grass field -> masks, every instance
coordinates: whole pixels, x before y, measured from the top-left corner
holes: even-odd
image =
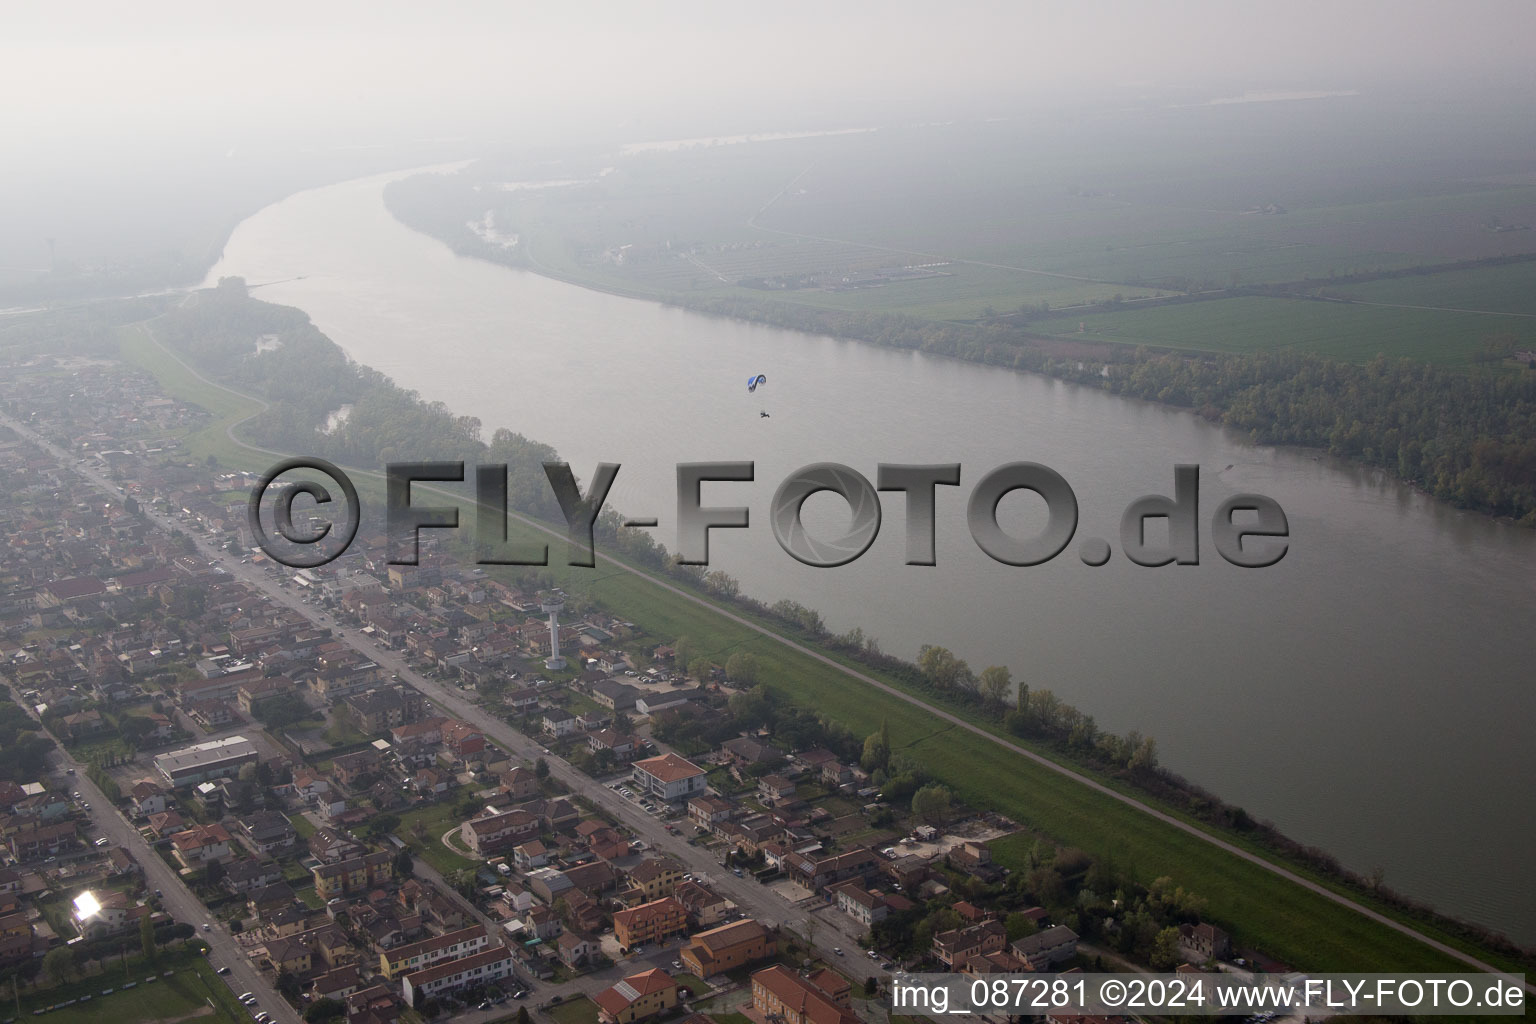
[[[75,1024],[171,1024],[193,1020],[206,1024],[241,1024],[249,1018],[199,952],[165,951],[154,966],[130,963],[126,978],[121,968],[109,967],[105,973],[42,992],[21,996],[22,1017]],[[33,1018],[34,1010],[89,995],[89,1000],[43,1013],[40,1018]],[[110,995],[100,995],[107,988],[115,989]],[[167,969],[174,972],[170,978],[162,975]],[[134,985],[130,990],[122,987],[128,981]]]
[[[543,1012],[558,1024],[591,1024],[598,1019],[598,1006],[591,1000],[583,996],[563,1003]]]
[[[1428,970],[1449,968],[1453,962],[1413,939],[1378,925],[1338,905],[998,746],[971,740],[955,743],[954,726],[937,721],[927,710],[878,691],[688,599],[667,593],[641,577],[608,571],[594,580],[587,572],[553,564],[550,571],[570,593],[590,593],[609,607],[620,610],[652,637],[690,636],[703,655],[747,649],[759,657],[762,677],[795,702],[814,707],[862,736],[888,723],[895,747],[910,750],[967,803],[995,809],[1064,843],[1115,858],[1145,883],[1165,874],[1208,899],[1215,917],[1244,942],[1300,967],[1339,970]],[[458,820],[447,805],[403,815],[402,836],[417,844],[409,825],[419,818],[426,828],[418,852],[440,870],[453,871],[473,864],[442,847],[437,837]],[[208,388],[162,358],[154,363],[168,375],[168,388],[193,401]],[[365,504],[378,485],[373,477],[355,474]],[[527,539],[530,528],[511,522],[512,539]],[[1428,933],[1455,946],[1471,947],[1428,929]],[[258,462],[266,457],[247,454],[242,461]],[[226,417],[241,412],[225,403]]]
[[[1536,315],[1536,260],[1505,265],[1395,278],[1331,288],[1331,292],[1365,301],[1497,311]],[[1490,322],[1505,322],[1508,318],[1490,318]],[[1532,238],[1532,246],[1536,249],[1536,238]]]
[[[445,847],[441,841],[443,834],[463,821],[455,812],[452,803],[440,803],[402,813],[397,834],[410,845],[413,855],[419,856],[446,877],[461,870],[479,868],[480,862],[469,859]],[[419,838],[415,826],[419,823],[423,828]]]
[[[1470,365],[1494,335],[1512,335],[1521,347],[1536,344],[1536,321],[1464,312],[1391,308],[1285,298],[1239,297],[1040,321],[1031,327],[1038,332],[1126,344],[1224,352],[1242,352],[1292,349],[1323,354],[1346,361],[1367,362],[1379,354],[1454,365]]]

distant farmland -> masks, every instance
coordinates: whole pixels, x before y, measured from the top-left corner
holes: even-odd
[[[1536,260],[1506,265],[1396,278],[1334,288],[1331,292],[1365,301],[1427,306],[1438,306],[1530,314],[1536,317]],[[1531,245],[1536,249],[1536,232],[1532,232]]]
[[[1452,365],[1471,365],[1495,336],[1509,336],[1520,348],[1536,344],[1536,320],[1469,313],[1356,305],[1347,303],[1264,297],[1238,297],[1143,309],[1052,319],[1031,325],[1033,330],[1058,336],[1171,348],[1227,352],[1246,352],[1290,349],[1324,354],[1347,361],[1367,362],[1379,354]]]

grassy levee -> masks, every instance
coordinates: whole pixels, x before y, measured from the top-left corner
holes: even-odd
[[[1304,969],[1402,971],[1467,969],[1462,964],[1407,935],[1397,932],[1090,787],[935,717],[931,711],[853,678],[807,653],[779,641],[783,626],[733,609],[731,613],[774,633],[770,637],[691,597],[671,592],[653,580],[601,562],[596,570],[569,568],[562,563],[563,542],[512,518],[508,538],[550,543],[552,573],[570,593],[588,593],[659,639],[688,635],[703,655],[719,658],[735,650],[751,650],[759,659],[762,678],[797,704],[814,708],[862,735],[888,722],[895,748],[910,750],[966,802],[996,810],[1055,839],[1129,867],[1144,884],[1165,874],[1208,900],[1214,917],[1232,931],[1236,939]],[[166,354],[139,327],[125,331],[124,354],[156,375],[170,394],[217,411],[219,421],[184,438],[190,456],[218,455],[222,463],[261,469],[268,458],[231,442],[224,428],[260,407],[206,384]],[[1224,841],[1248,849],[1444,943],[1507,970],[1521,971],[1521,965],[1378,903],[1299,866],[1283,862],[1238,836],[1208,829],[1120,783],[1071,764],[1071,769],[1185,820]],[[382,475],[360,471],[352,473],[365,506],[383,501]],[[962,708],[945,707],[1002,739],[1057,760],[1049,751],[1007,736]],[[901,682],[832,653],[830,658],[900,689]],[[1017,866],[1023,851],[1005,840],[996,845],[998,860]]]

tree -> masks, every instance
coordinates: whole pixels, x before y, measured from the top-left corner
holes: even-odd
[[[881,729],[866,738],[860,762],[862,769],[871,772],[888,767],[891,752],[887,725],[883,720]]]
[[[529,1012],[526,1006],[521,1006],[517,1015],[516,1024],[530,1024],[530,1017]]]
[[[222,881],[226,874],[226,870],[222,862],[217,860],[210,860],[204,870],[204,882],[211,887],[216,886]]]
[[[1037,922],[1031,917],[1022,912],[1009,913],[1004,922],[1007,934],[1007,939],[1011,943],[1036,933],[1038,926]]]
[[[1171,970],[1182,961],[1179,945],[1180,932],[1178,928],[1170,926],[1159,931],[1154,939],[1149,963],[1155,970],[1164,971]]]
[[[78,967],[77,951],[74,947],[60,946],[49,951],[43,959],[43,971],[54,983],[62,983],[71,979],[76,975]]]
[[[285,968],[278,973],[276,980],[276,986],[279,993],[291,1003],[296,1003],[301,995],[301,982],[298,976]]]
[[[873,976],[868,976],[864,984],[864,992],[867,997],[872,997],[878,992],[878,982],[877,978]]]
[[[725,669],[727,678],[733,682],[746,687],[754,685],[758,681],[759,665],[758,660],[755,655],[749,652],[735,652],[726,660]]]
[[[393,869],[396,877],[403,878],[409,877],[413,873],[414,863],[409,849],[402,848],[396,855],[393,861]]]
[[[321,1024],[344,1016],[346,1012],[346,1005],[341,1001],[331,997],[325,997],[315,1001],[305,1010],[303,1019],[309,1024]]]
[[[945,824],[949,819],[952,807],[952,794],[948,787],[935,783],[922,786],[912,797],[912,813],[930,825],[938,826]]]
[[[672,645],[674,650],[673,665],[678,671],[685,671],[691,658],[697,654],[692,640],[686,636],[680,636]]]
[[[141,943],[144,956],[148,962],[153,963],[157,958],[157,948],[154,924],[150,915],[146,913],[141,919],[140,930]]]
[[[535,777],[540,780],[548,779],[550,772],[549,765],[543,757],[537,759],[534,768]]]
[[[1127,766],[1132,772],[1149,772],[1156,768],[1157,764],[1156,744],[1152,737],[1146,737],[1136,748],[1134,753],[1128,761]]]
[[[979,691],[988,704],[1000,707],[1005,703],[1006,696],[1012,681],[1010,671],[1005,666],[990,666],[981,673]]]

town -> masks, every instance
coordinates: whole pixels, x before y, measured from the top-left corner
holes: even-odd
[[[779,699],[749,652],[714,658],[684,637],[648,635],[612,610],[552,588],[530,569],[509,582],[453,559],[427,534],[418,566],[389,565],[384,536],[365,534],[334,564],[295,572],[270,562],[250,538],[244,503],[255,478],[179,457],[175,435],[207,414],[161,393],[149,375],[112,361],[40,357],[0,383],[0,483],[7,551],[0,611],[0,653],[11,700],[0,706],[0,961],[14,968],[16,1012],[39,1016],[196,973],[221,1005],[261,1023],[520,1020],[849,1023],[887,1020],[881,994],[904,972],[1009,973],[1277,968],[1202,918],[1203,900],[1166,880],[1140,888],[1113,865],[1033,836],[1027,871],[994,862],[992,843],[1031,837],[1017,822],[962,804],[880,733],[863,738]]]

